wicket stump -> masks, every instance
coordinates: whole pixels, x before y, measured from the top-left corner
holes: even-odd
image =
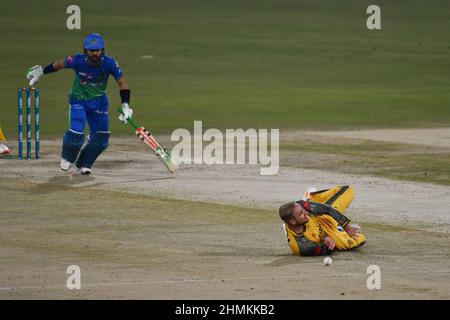
[[[18,91],[18,158],[23,160],[23,97],[25,92],[26,102],[26,129],[27,151],[26,158],[31,160],[32,126],[32,117],[31,113],[32,109],[32,94],[34,91],[34,99],[35,123],[34,127],[35,131],[35,158],[39,160],[40,154],[40,103],[39,105],[40,92],[38,88],[19,88]]]

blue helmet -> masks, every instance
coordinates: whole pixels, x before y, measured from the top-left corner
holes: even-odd
[[[87,36],[84,42],[84,49],[94,50],[103,49],[104,47],[104,42],[100,34],[96,33],[92,33]]]

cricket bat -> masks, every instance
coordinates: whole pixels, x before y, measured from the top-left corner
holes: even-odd
[[[145,128],[141,126],[131,117],[126,119],[135,130],[135,133],[139,139],[151,148],[154,152],[157,157],[172,174],[178,169],[178,165],[172,159],[171,154],[165,150],[157,141],[149,131]],[[118,108],[119,113],[123,113],[121,107]]]

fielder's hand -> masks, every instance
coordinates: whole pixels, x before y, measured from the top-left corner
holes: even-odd
[[[122,112],[119,116],[119,120],[126,124],[128,122],[127,119],[131,117],[132,117],[133,111],[129,106],[128,103],[123,103],[121,107],[122,108],[121,112]]]
[[[355,224],[347,224],[344,228],[344,229],[352,238],[356,240],[360,235],[361,231],[361,227]]]
[[[329,250],[334,250],[336,243],[334,240],[329,237],[325,237],[324,240],[324,242],[327,246]]]
[[[29,81],[29,85],[32,86],[39,81],[39,79],[43,74],[43,70],[42,66],[38,65],[36,65],[32,67],[27,71],[26,76]]]

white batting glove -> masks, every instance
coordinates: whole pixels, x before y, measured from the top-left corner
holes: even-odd
[[[32,86],[39,81],[39,79],[43,74],[43,70],[42,66],[38,65],[36,65],[32,67],[27,71],[26,76],[29,81],[29,85]]]
[[[128,103],[122,103],[121,109],[122,107],[122,112],[119,116],[119,120],[126,124],[128,122],[127,119],[131,117],[132,117],[133,111],[129,106]]]

